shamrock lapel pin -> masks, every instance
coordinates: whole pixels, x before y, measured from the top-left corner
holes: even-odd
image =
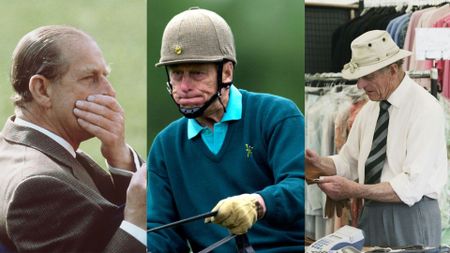
[[[251,155],[252,153],[252,151],[254,147],[249,145],[250,144],[245,144],[247,156],[248,159]]]

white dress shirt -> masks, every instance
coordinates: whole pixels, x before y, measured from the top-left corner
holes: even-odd
[[[386,157],[381,176],[381,182],[389,182],[395,192],[404,203],[410,206],[419,201],[425,196],[437,199],[447,180],[447,159],[446,142],[444,129],[445,125],[444,114],[437,100],[424,89],[406,75],[388,99],[391,104],[389,111],[389,121],[386,152]],[[337,174],[353,180],[359,179],[359,183],[363,184],[365,176],[365,164],[371,148],[374,131],[379,112],[379,102],[369,101],[362,109],[358,115],[351,130],[347,141],[338,155],[331,156],[336,166]]]
[[[14,123],[18,125],[31,128],[47,136],[59,144],[67,150],[75,159],[76,153],[73,147],[64,139],[48,130],[37,125],[17,117],[15,117]],[[123,220],[120,226],[121,229],[128,233],[140,242],[146,246],[146,231],[135,225],[124,220]],[[111,166],[106,162],[107,165],[111,173],[122,175],[127,175],[129,176],[134,173],[124,169],[116,168]],[[137,154],[133,151],[135,150],[129,149],[132,150],[134,162],[136,169],[139,167],[139,160]]]

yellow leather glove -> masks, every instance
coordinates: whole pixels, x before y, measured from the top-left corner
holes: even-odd
[[[205,223],[213,222],[220,225],[225,227],[230,230],[232,234],[240,235],[246,233],[258,219],[258,214],[257,209],[259,204],[255,203],[258,201],[256,196],[252,194],[243,194],[238,196],[229,197],[218,202],[218,203],[212,210],[211,212],[218,211],[217,215],[213,217],[209,217],[205,219]]]

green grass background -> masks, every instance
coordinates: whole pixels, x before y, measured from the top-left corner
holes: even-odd
[[[140,153],[144,158],[146,154],[146,65],[147,44],[146,37],[146,0],[75,0],[67,1],[45,0],[19,0],[13,1],[1,0],[0,5],[0,115],[1,125],[13,112],[13,106],[10,98],[13,93],[9,80],[9,72],[12,53],[17,43],[23,35],[40,26],[54,24],[63,24],[75,26],[85,31],[94,37],[102,50],[105,58],[112,68],[110,80],[116,90],[119,102],[125,110],[126,122],[126,138],[128,143]],[[82,143],[81,148],[93,157],[101,166],[106,167],[100,152],[100,143],[96,138]]]

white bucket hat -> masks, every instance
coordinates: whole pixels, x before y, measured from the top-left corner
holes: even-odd
[[[352,41],[351,46],[352,54],[352,58],[350,62],[344,65],[342,72],[343,77],[346,79],[357,79],[374,72],[412,54],[410,51],[403,50],[399,48],[386,31],[380,30],[372,30],[361,35]]]

